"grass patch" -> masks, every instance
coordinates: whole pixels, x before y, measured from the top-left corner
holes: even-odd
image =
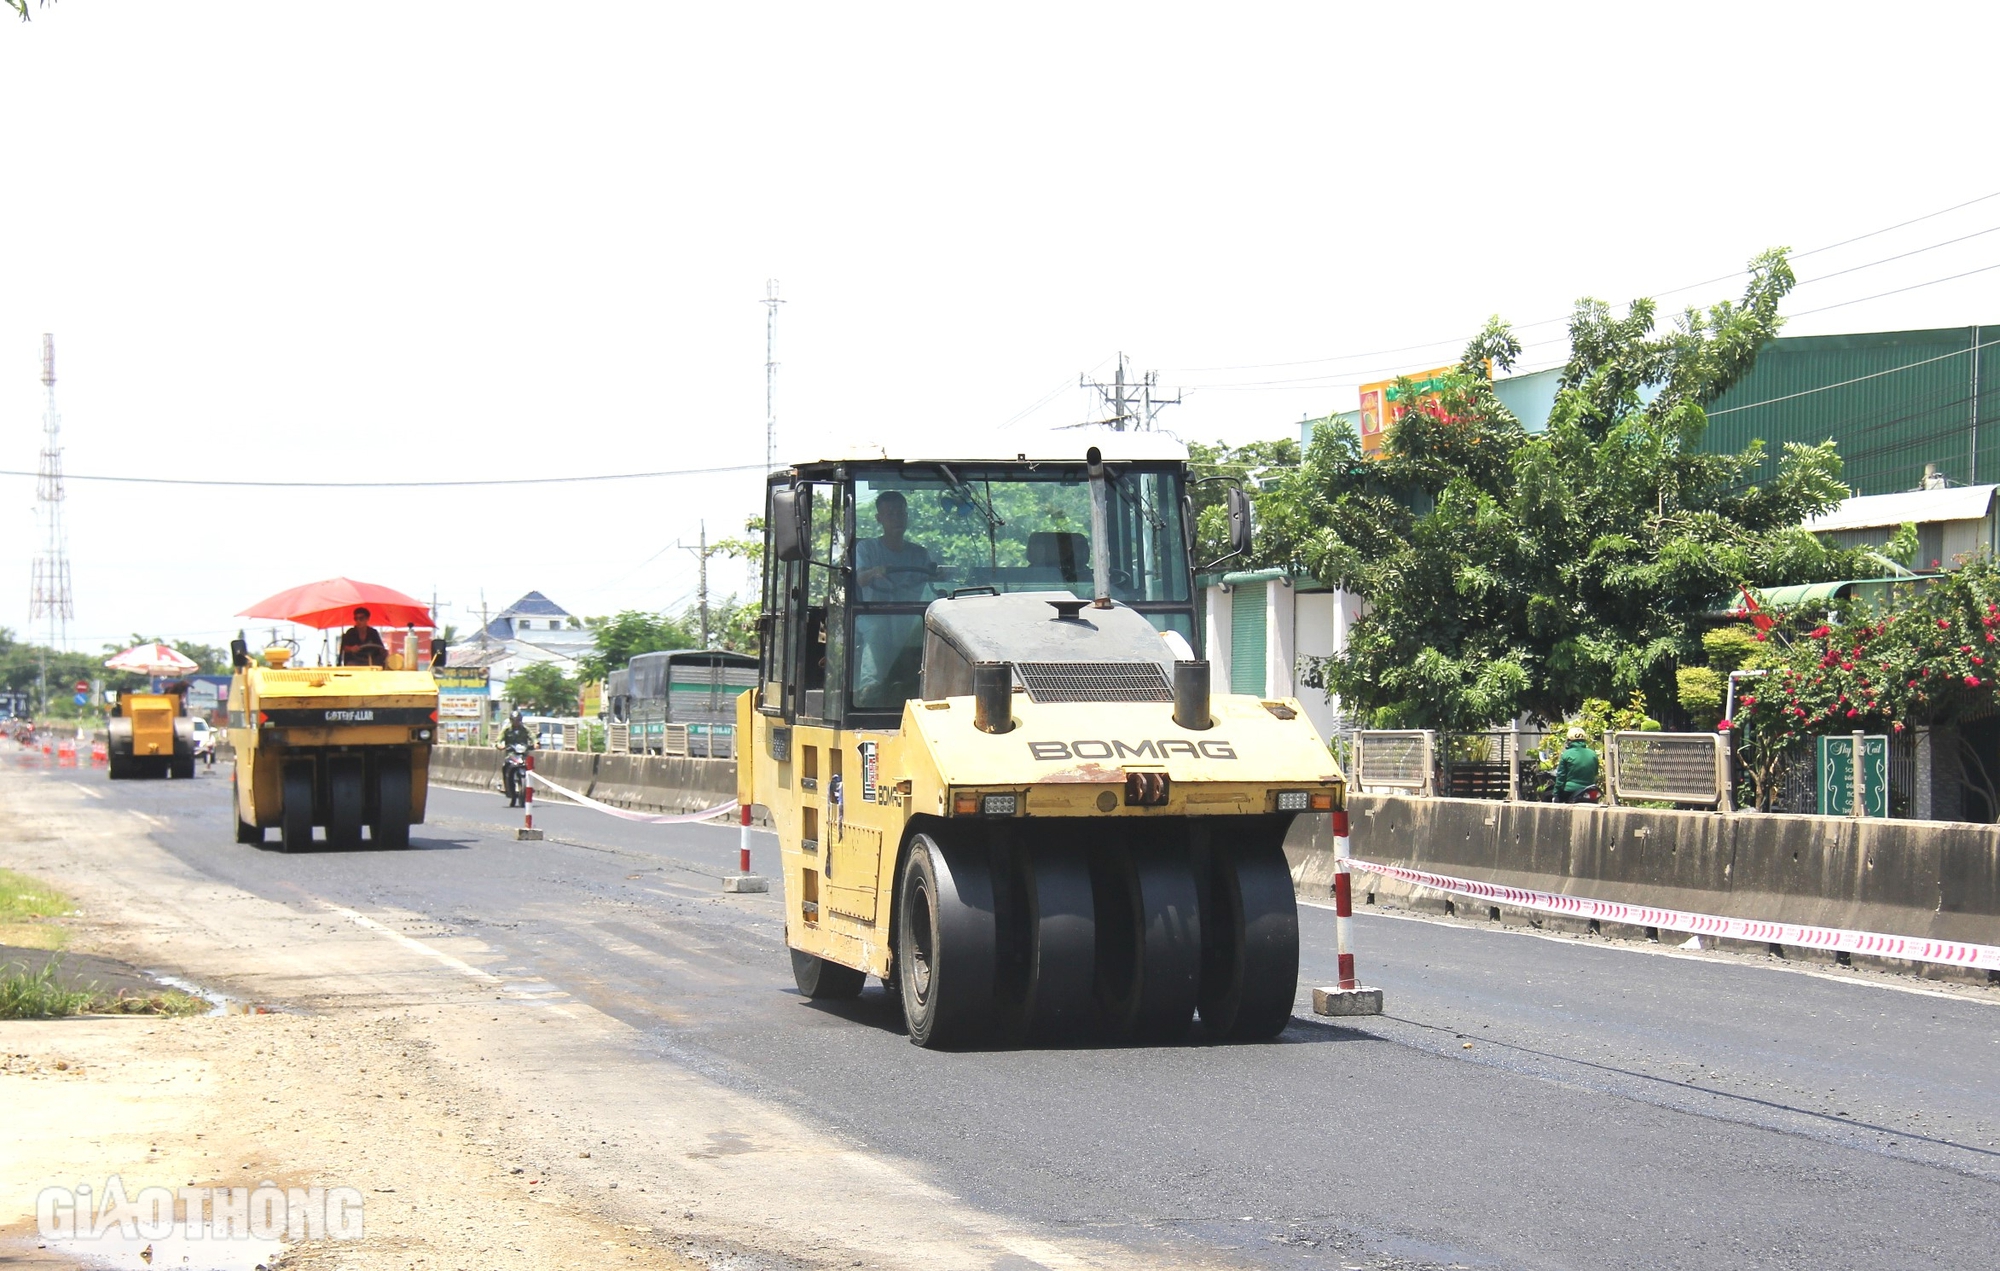
[[[51,958],[37,972],[29,972],[22,963],[12,963],[0,968],[0,1019],[41,1019],[71,1016],[84,1012],[99,995],[95,989],[66,989],[56,979],[60,959]]]
[[[88,1006],[89,1013],[154,1015],[175,1018],[204,1014],[212,1009],[212,1004],[202,997],[170,989],[158,993],[138,994],[122,990],[115,996],[98,996]]]
[[[0,945],[57,951],[66,945],[68,932],[54,920],[74,912],[73,898],[29,876],[10,870],[0,869]]]
[[[0,869],[0,923],[65,916],[74,910],[74,902],[70,897],[30,876],[12,870]]]
[[[66,989],[60,979],[60,958],[51,958],[36,972],[17,961],[0,966],[0,1019],[49,1019],[85,1014],[153,1015],[176,1018],[205,1014],[213,1005],[202,997],[173,989],[145,993],[123,988],[111,995],[95,985]]]

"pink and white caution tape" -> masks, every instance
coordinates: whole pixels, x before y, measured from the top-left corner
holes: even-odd
[[[538,772],[529,772],[530,781],[579,804],[620,819],[647,824],[667,824],[688,823],[706,820],[726,812],[735,813],[739,805],[734,799],[702,811],[679,814],[654,814],[637,812],[612,806],[590,798],[549,780]]]
[[[1520,908],[1706,936],[1865,954],[1873,956],[1993,970],[2000,969],[2000,946],[1964,943],[1860,931],[1732,918],[1554,894],[1453,877],[1398,865],[1387,865],[1352,859],[1351,868],[1407,882],[1428,889],[1508,904]]]

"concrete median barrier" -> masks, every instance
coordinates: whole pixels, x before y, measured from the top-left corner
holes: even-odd
[[[675,814],[706,809],[736,797],[736,768],[734,760],[640,755],[621,755],[542,751],[536,753],[536,771],[550,781],[615,807],[644,812]],[[432,753],[431,781],[435,784],[459,790],[499,791],[501,751],[477,747],[439,746]],[[545,789],[538,792],[538,800],[563,801],[560,796]]]
[[[485,792],[501,790],[500,771],[502,753],[494,748],[443,745],[432,748],[429,776],[431,784],[452,788]]]
[[[2000,825],[1699,812],[1357,795],[1350,798],[1354,856],[1479,881],[1566,895],[1742,918],[1987,944],[2000,943]],[[1304,895],[1329,895],[1333,886],[1333,844],[1328,817],[1300,817],[1286,843],[1296,883]],[[1460,911],[1465,902],[1356,872],[1357,910],[1372,897],[1420,909]],[[1560,929],[1587,927],[1584,922],[1492,906],[1466,916],[1500,920]],[[1921,973],[1959,977],[1982,974],[1925,967]],[[1833,957],[1811,951],[1783,949],[1786,957]],[[1645,938],[1643,928],[1613,933]]]

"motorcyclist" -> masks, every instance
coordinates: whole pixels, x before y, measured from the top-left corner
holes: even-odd
[[[516,746],[522,747],[525,752],[532,752],[536,747],[535,734],[526,726],[522,711],[517,707],[511,714],[509,724],[502,736],[501,746],[508,756],[503,763],[503,784],[511,807],[522,806],[524,802],[525,784],[522,774],[517,773],[514,768],[513,751]]]
[[[1567,730],[1566,745],[1559,758],[1556,768],[1553,794],[1557,801],[1568,803],[1582,801],[1586,791],[1598,785],[1599,761],[1597,753],[1590,745],[1585,730],[1580,727],[1572,726]]]
[[[509,724],[501,738],[501,748],[506,749],[517,743],[525,745],[531,750],[536,749],[536,736],[525,724],[524,715],[521,709],[517,708],[510,715]]]

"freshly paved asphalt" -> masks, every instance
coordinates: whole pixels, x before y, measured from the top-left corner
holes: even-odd
[[[793,990],[774,899],[719,896],[716,878],[735,865],[735,826],[633,826],[575,806],[538,805],[550,842],[517,843],[501,798],[437,789],[410,851],[284,854],[231,841],[225,767],[193,782],[107,783],[99,772],[50,772],[161,823],[144,833],[205,875],[282,903],[418,912],[440,931],[473,933],[526,973],[632,1024],[658,1057],[780,1104],[852,1142],[909,1162],[970,1204],[1136,1247],[1267,1266],[1780,1267],[1993,1267],[2000,1252],[2000,996],[1910,992],[1727,960],[1665,956],[1594,943],[1369,916],[1356,922],[1363,978],[1386,989],[1388,1015],[1338,1026],[1312,1016],[1304,994],[1293,1024],[1276,1043],[932,1054],[909,1045],[880,987],[837,1009],[807,1003]],[[1304,908],[1302,989],[1334,979],[1331,913]],[[754,868],[775,874],[775,840],[756,834]]]

